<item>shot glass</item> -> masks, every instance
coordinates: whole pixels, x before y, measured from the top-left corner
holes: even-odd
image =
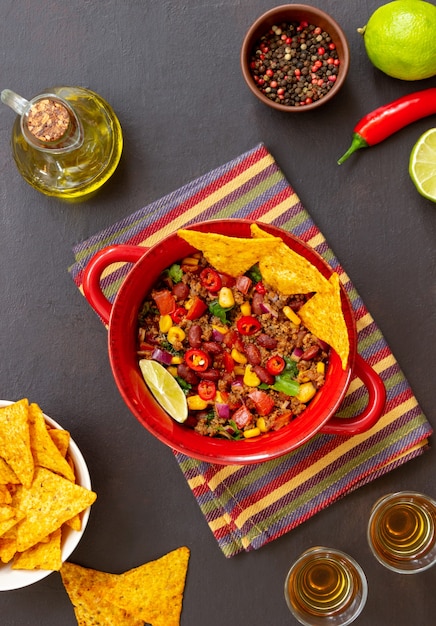
[[[408,574],[417,573],[429,568],[436,563],[436,503],[432,498],[420,493],[409,491],[404,491],[387,495],[381,498],[374,504],[370,516],[367,535],[370,548],[378,561],[387,568],[396,572]]]
[[[291,567],[286,578],[284,590],[286,602],[291,612],[300,623],[307,626],[345,626],[354,621],[363,609],[366,602],[368,590],[366,577],[362,569],[357,562],[348,555],[338,550],[325,547],[314,547],[304,552]]]

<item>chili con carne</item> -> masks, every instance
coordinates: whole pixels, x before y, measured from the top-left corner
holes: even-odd
[[[413,122],[436,113],[436,88],[430,88],[409,94],[378,108],[364,116],[355,126],[351,145],[342,157],[338,160],[338,164],[342,164],[350,155],[359,149],[373,146],[381,142],[396,132]]]

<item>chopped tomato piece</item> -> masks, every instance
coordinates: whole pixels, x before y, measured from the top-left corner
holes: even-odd
[[[200,274],[200,278],[201,284],[205,288],[212,293],[216,293],[221,289],[222,285],[222,281],[220,276],[217,271],[209,267],[202,270]]]
[[[187,320],[193,320],[197,319],[203,315],[207,309],[207,305],[202,299],[197,296],[195,296],[193,300],[192,304],[188,310],[186,317]]]
[[[281,373],[285,367],[286,364],[284,359],[279,355],[273,355],[267,360],[266,367],[269,373],[275,376]]]
[[[292,418],[292,413],[293,412],[289,411],[278,416],[274,421],[272,428],[275,432],[288,424],[289,424]]]
[[[236,287],[241,293],[246,294],[247,294],[249,290],[252,283],[252,280],[247,276],[245,275],[241,275],[236,278]]]
[[[252,423],[253,419],[253,415],[244,404],[234,412],[232,418],[236,424],[241,429],[248,425]]]
[[[237,328],[239,332],[243,335],[251,335],[258,331],[261,327],[259,320],[252,316],[243,316],[237,320]]]
[[[238,351],[243,352],[244,350],[244,344],[240,335],[236,330],[232,329],[227,332],[223,337],[223,342],[226,347],[231,349],[235,347]]]
[[[273,398],[263,391],[257,389],[252,391],[248,394],[250,398],[253,402],[255,406],[258,413],[263,416],[268,415],[272,410],[274,406],[274,402]]]
[[[200,398],[206,401],[212,400],[216,395],[216,386],[214,382],[206,380],[202,380],[198,385],[197,391]]]
[[[170,290],[163,289],[159,291],[152,291],[152,297],[156,304],[159,310],[159,313],[162,315],[170,314],[175,308],[175,299]]]
[[[234,370],[235,364],[235,363],[230,353],[224,351],[223,356],[223,362],[226,372],[230,373]]]
[[[189,368],[195,371],[202,372],[209,368],[209,357],[207,353],[202,350],[198,349],[190,349],[184,354],[184,359]]]
[[[228,274],[220,273],[219,275],[221,279],[222,285],[224,287],[228,287],[230,288],[234,286],[236,282],[236,279]]]
[[[259,294],[263,295],[266,293],[266,289],[262,282],[260,281],[255,285],[255,289]]]

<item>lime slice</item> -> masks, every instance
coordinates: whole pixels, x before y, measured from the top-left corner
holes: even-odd
[[[419,193],[429,200],[436,202],[436,128],[432,128],[423,134],[418,140],[411,152],[409,166],[409,173]]]
[[[166,412],[177,422],[182,423],[187,419],[188,414],[188,410],[186,397],[182,389],[172,375],[159,363],[155,361],[147,359],[140,359],[139,364],[143,376],[152,394]]]

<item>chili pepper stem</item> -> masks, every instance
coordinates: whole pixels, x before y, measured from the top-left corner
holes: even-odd
[[[337,162],[340,166],[349,156],[359,149],[368,147],[369,144],[365,141],[362,136],[357,133],[354,133],[351,145],[345,153]]]

